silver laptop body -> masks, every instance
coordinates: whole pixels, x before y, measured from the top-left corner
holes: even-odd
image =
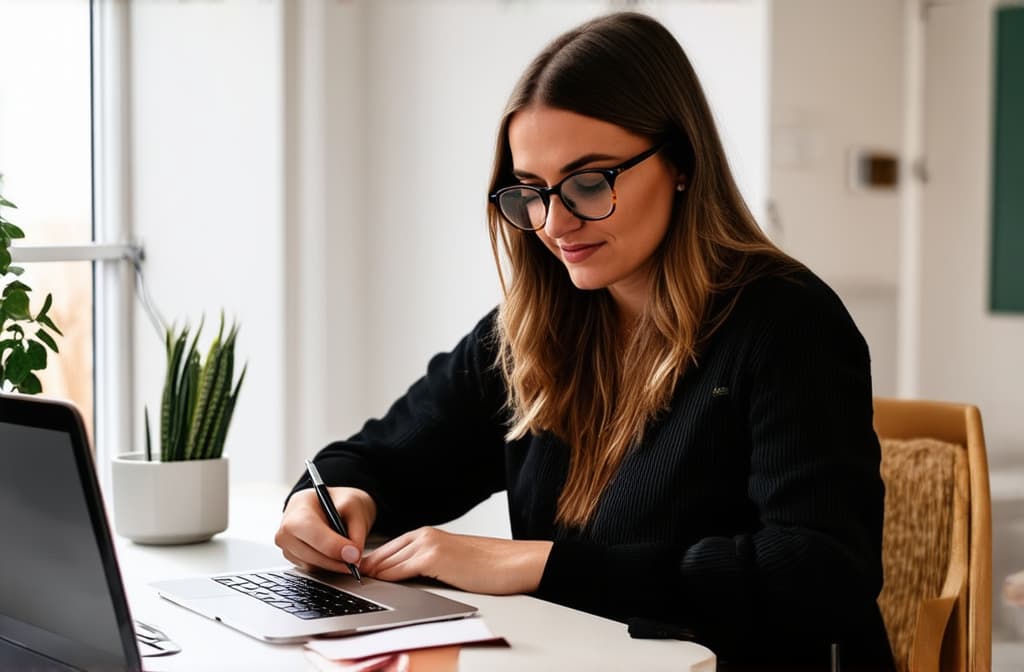
[[[264,641],[275,643],[287,643],[307,640],[314,637],[339,636],[429,622],[463,618],[476,614],[476,607],[409,586],[363,577],[361,585],[348,575],[325,573],[308,574],[289,566],[151,583],[163,597],[201,615]],[[271,586],[261,586],[251,579],[261,576],[282,579],[296,577],[345,592],[372,603],[378,607],[378,611],[362,614],[308,618],[308,614],[292,612],[264,601],[265,595],[255,596],[219,581],[242,581],[259,587],[249,591],[270,590]],[[289,601],[287,594],[280,602]]]
[[[362,585],[349,575],[329,573],[307,573],[288,566],[156,582],[152,584],[163,598],[264,641],[275,643],[292,643],[323,636],[341,636],[425,622],[467,617],[476,613],[476,608],[417,588],[363,577]],[[353,597],[340,599],[347,602],[369,603],[374,611],[343,615],[317,615],[296,606],[294,594],[287,589],[292,583],[313,581],[313,591],[337,589]]]

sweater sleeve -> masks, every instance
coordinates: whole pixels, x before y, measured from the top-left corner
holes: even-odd
[[[438,524],[456,518],[492,494],[505,488],[503,441],[504,430],[503,409],[505,398],[500,372],[494,369],[494,328],[496,312],[492,311],[450,352],[432,357],[425,375],[413,384],[382,418],[367,421],[360,432],[345,441],[335,442],[320,450],[314,459],[326,485],[354,487],[367,491],[377,504],[378,514],[373,531],[391,536],[424,525]],[[313,487],[307,475],[302,476],[291,492]]]
[[[842,641],[852,632],[874,639],[878,632],[862,633],[872,623],[874,603],[881,586],[881,539],[883,488],[879,473],[880,450],[872,425],[872,397],[867,346],[840,301],[830,294],[796,292],[798,298],[753,321],[748,360],[739,363],[751,444],[747,496],[757,511],[760,526],[745,533],[704,538],[686,548],[658,544],[603,546],[578,542],[556,542],[538,589],[540,596],[623,620],[638,617],[664,620],[687,627],[715,649],[734,652],[757,642]]]

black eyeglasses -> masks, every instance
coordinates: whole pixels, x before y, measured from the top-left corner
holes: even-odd
[[[614,184],[617,177],[623,172],[639,164],[665,147],[664,143],[646,150],[640,154],[612,168],[595,168],[578,171],[567,176],[550,188],[519,184],[502,188],[489,196],[490,202],[496,205],[508,223],[519,230],[534,231],[543,228],[546,222],[552,193],[558,195],[565,207],[574,215],[583,220],[594,221],[607,218],[615,211],[616,199]]]

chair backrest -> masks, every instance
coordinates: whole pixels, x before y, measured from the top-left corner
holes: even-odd
[[[874,427],[883,445],[883,475],[898,479],[907,477],[906,470],[920,471],[912,477],[924,479],[916,491],[894,481],[887,495],[887,526],[890,506],[934,506],[945,491],[948,513],[945,518],[932,511],[923,512],[921,517],[942,528],[938,537],[934,529],[920,542],[924,547],[946,547],[945,557],[929,557],[925,564],[937,562],[946,567],[939,591],[932,595],[922,595],[917,621],[912,627],[909,649],[914,672],[930,670],[965,670],[987,672],[991,669],[991,510],[984,438],[979,410],[973,406],[934,402],[876,398]],[[889,627],[895,613],[890,592],[906,587],[894,585],[884,588],[879,600]],[[891,568],[900,561],[894,556],[911,557],[915,551],[895,548],[904,542],[897,540],[892,548],[883,548],[884,564]],[[948,488],[943,491],[924,484],[929,479],[948,480]],[[921,586],[937,588],[934,575],[916,578]],[[894,645],[907,641],[907,632],[889,632]],[[887,527],[887,544],[893,540]],[[925,576],[934,570],[923,569]]]
[[[927,438],[905,440],[881,438],[881,471],[886,489],[883,552],[884,587],[878,599],[888,632],[898,672],[940,667],[943,637],[948,627],[964,628],[968,535],[968,476],[965,451],[958,445]],[[963,669],[967,643],[951,636],[944,652],[948,668]],[[951,627],[950,616],[958,617]],[[924,651],[932,651],[930,661]],[[959,601],[961,609],[953,609]]]

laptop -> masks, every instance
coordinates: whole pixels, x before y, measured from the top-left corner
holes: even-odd
[[[463,618],[477,614],[475,607],[405,585],[374,580],[364,576],[360,585],[352,576],[329,573],[307,573],[292,567],[272,567],[243,572],[174,580],[152,583],[162,597],[258,639],[272,643],[294,643],[325,636],[336,637],[426,622]]]
[[[0,394],[0,537],[4,542],[3,567],[0,577],[0,640],[23,649],[54,653],[63,662],[63,648],[78,649],[72,669],[139,669],[137,639],[168,653],[173,644],[147,641],[158,632],[131,620],[83,425],[72,404]],[[168,580],[151,584],[163,598],[264,641],[276,643],[300,642],[319,636],[339,636],[426,622],[467,617],[476,614],[477,608],[412,587],[364,577],[362,585],[349,575],[304,572],[288,565],[233,573]],[[11,668],[0,657],[0,670]]]
[[[77,411],[69,404],[0,394],[0,570],[0,670],[142,670],[135,626],[128,607],[83,425]]]
[[[298,642],[321,636],[340,636],[433,621],[461,618],[474,615],[477,611],[475,607],[408,586],[363,577],[361,582],[350,575],[320,570],[305,572],[291,566],[263,568],[231,573],[163,581],[152,583],[161,597],[264,641],[274,643]]]

